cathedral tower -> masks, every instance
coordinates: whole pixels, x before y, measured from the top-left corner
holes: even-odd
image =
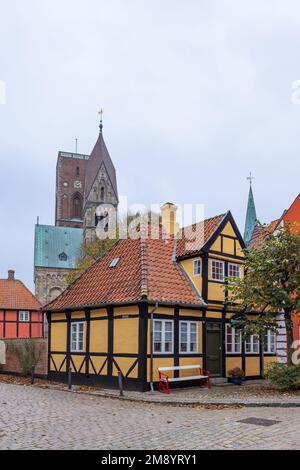
[[[84,202],[83,209],[83,214],[84,242],[89,243],[95,240],[95,229],[99,221],[99,217],[97,214],[97,208],[102,205],[104,206],[109,204],[117,208],[118,204],[118,195],[116,173],[115,168],[106,147],[103,137],[103,125],[101,118],[99,136],[94,148],[87,162],[85,176]]]
[[[250,177],[246,178],[250,180],[250,186],[248,200],[246,217],[244,235],[244,239],[246,246],[248,246],[252,237],[253,232],[257,222],[256,210],[255,205],[252,188],[252,177],[250,173]]]

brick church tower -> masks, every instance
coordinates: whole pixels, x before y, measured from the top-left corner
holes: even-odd
[[[98,223],[97,208],[102,205],[111,204],[117,209],[118,199],[116,172],[103,138],[103,127],[101,119],[100,126],[100,132],[96,143],[91,155],[65,152],[59,151],[56,169],[56,193],[55,216],[55,226],[49,225],[42,225],[38,222],[35,227],[34,271],[35,293],[40,302],[44,305],[53,300],[67,287],[66,278],[68,274],[74,267],[79,256],[83,241],[88,244],[96,239],[95,230]]]
[[[104,209],[107,204],[117,209],[118,203],[118,195],[116,173],[115,168],[109,154],[103,138],[103,125],[101,119],[100,126],[100,134],[86,166],[86,172],[84,194],[84,200],[83,213],[84,221],[83,225],[84,231],[84,239],[85,243],[89,243],[95,240],[96,235],[95,230],[98,223],[101,219],[101,216],[97,215],[97,208],[102,205]]]

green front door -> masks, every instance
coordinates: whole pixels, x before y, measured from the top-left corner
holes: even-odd
[[[206,368],[211,374],[211,376],[218,377],[222,376],[222,342],[221,327],[221,323],[217,322],[207,322],[206,325]]]

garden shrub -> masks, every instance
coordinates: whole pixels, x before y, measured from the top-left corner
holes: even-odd
[[[41,349],[40,344],[37,344],[37,342],[31,339],[23,339],[21,340],[15,341],[9,345],[9,349],[14,352],[18,359],[21,368],[23,373],[26,374],[30,373],[32,366],[36,367],[39,362],[41,355]]]
[[[266,372],[266,376],[271,382],[273,384],[280,390],[300,390],[300,365],[292,365],[288,366],[284,364],[274,363],[271,364]]]

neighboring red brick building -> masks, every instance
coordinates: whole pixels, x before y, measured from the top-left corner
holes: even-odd
[[[9,270],[7,279],[0,279],[0,339],[31,338],[42,338],[44,333],[43,316],[42,312],[40,311],[41,305],[36,298],[22,282],[14,278],[14,271]]]

